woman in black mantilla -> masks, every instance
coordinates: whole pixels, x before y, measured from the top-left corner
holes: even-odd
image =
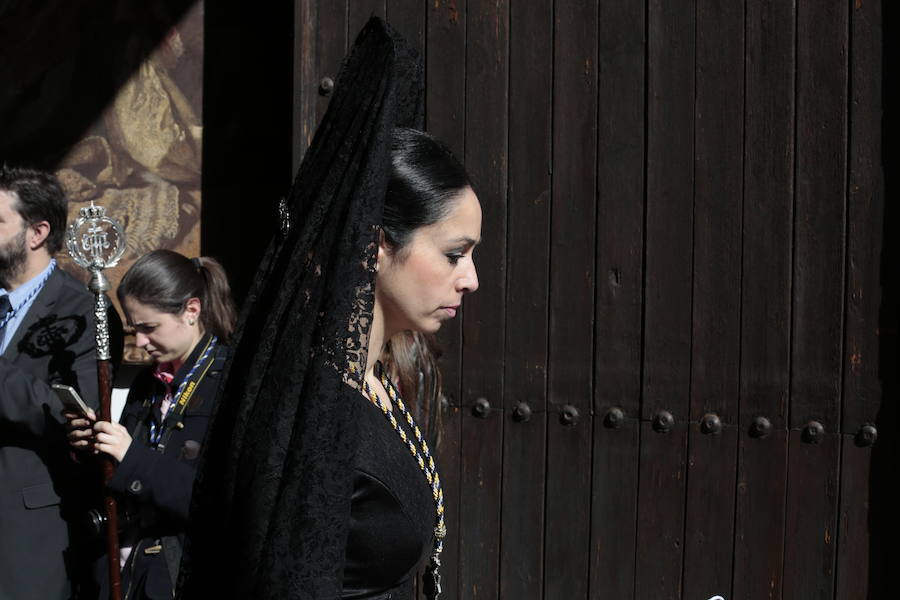
[[[83,416],[65,412],[71,447],[109,454],[118,462],[108,487],[118,494],[122,599],[144,599],[171,598],[178,570],[195,474],[195,465],[211,417],[230,350],[226,344],[234,326],[235,312],[225,272],[216,260],[205,257],[190,259],[170,250],[157,250],[143,256],[128,269],[116,292],[134,333],[136,345],[148,352],[154,363],[139,373],[132,384],[118,423],[95,421],[95,414]],[[108,598],[108,563],[105,556],[96,561],[97,598]]]
[[[361,33],[343,67],[328,110],[305,157],[288,201],[282,206],[283,230],[269,248],[243,313],[234,358],[198,476],[179,591],[181,598],[411,598],[413,573],[429,556],[437,564],[443,531],[442,491],[430,450],[412,420],[392,379],[411,380],[379,362],[391,337],[406,332],[432,333],[457,313],[463,295],[478,288],[472,253],[481,236],[481,209],[463,168],[443,145],[420,131],[422,90],[419,60],[386,25],[374,17]]]

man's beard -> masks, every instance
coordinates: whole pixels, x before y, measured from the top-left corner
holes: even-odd
[[[7,243],[0,246],[0,286],[8,289],[11,282],[15,280],[25,271],[27,259],[27,254],[25,238],[25,231],[24,229]]]

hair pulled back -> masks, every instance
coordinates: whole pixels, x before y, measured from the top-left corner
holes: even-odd
[[[174,251],[161,249],[152,251],[138,259],[128,270],[117,288],[117,295],[121,304],[127,297],[165,313],[181,314],[188,300],[195,297],[199,299],[201,305],[200,322],[206,332],[217,336],[224,341],[228,339],[234,329],[236,310],[225,271],[219,262],[209,256],[190,259]]]
[[[392,170],[385,199],[382,226],[386,242],[395,250],[401,249],[409,243],[415,229],[438,222],[450,212],[464,189],[472,186],[465,169],[444,144],[422,131],[406,128],[396,128],[393,133],[391,154]]]
[[[382,225],[385,241],[395,252],[400,251],[410,242],[416,229],[439,222],[449,214],[465,189],[473,186],[465,169],[444,144],[422,131],[406,128],[396,128],[393,133],[391,154],[392,170],[385,198]],[[442,382],[437,360],[440,355],[440,348],[434,336],[406,330],[396,335],[387,343],[382,359],[386,369],[397,382],[405,401],[413,410],[434,444],[438,446],[442,396]]]

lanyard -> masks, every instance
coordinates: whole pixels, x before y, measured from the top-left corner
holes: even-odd
[[[39,282],[31,291],[24,300],[13,309],[12,308],[4,318],[0,319],[0,331],[16,316],[23,306],[27,304],[40,292],[55,269],[56,265],[55,259],[51,259],[51,262],[47,271]],[[11,295],[7,293],[7,297],[11,300]]]
[[[167,410],[166,415],[161,415],[161,420],[159,426],[151,416],[149,437],[151,446],[160,451],[164,451],[165,445],[161,443],[165,429],[173,413],[180,424],[180,417],[184,412],[188,403],[202,380],[214,362],[212,355],[217,343],[217,337],[212,335],[203,351],[179,386],[175,395]],[[153,401],[155,405],[156,398],[154,395]]]

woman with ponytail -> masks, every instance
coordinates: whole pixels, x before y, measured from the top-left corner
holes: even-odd
[[[195,474],[195,463],[211,417],[225,363],[230,353],[227,343],[234,327],[235,310],[225,272],[216,260],[205,257],[189,259],[171,250],[157,250],[143,256],[128,270],[116,291],[137,345],[148,353],[154,363],[138,374],[131,387],[119,423],[96,421],[94,413],[83,416],[66,413],[71,447],[110,455],[119,463],[108,487],[119,494],[119,516],[123,598],[171,598],[180,558]],[[98,561],[97,582],[106,585],[106,557]],[[101,589],[98,598],[106,598],[108,591]]]

